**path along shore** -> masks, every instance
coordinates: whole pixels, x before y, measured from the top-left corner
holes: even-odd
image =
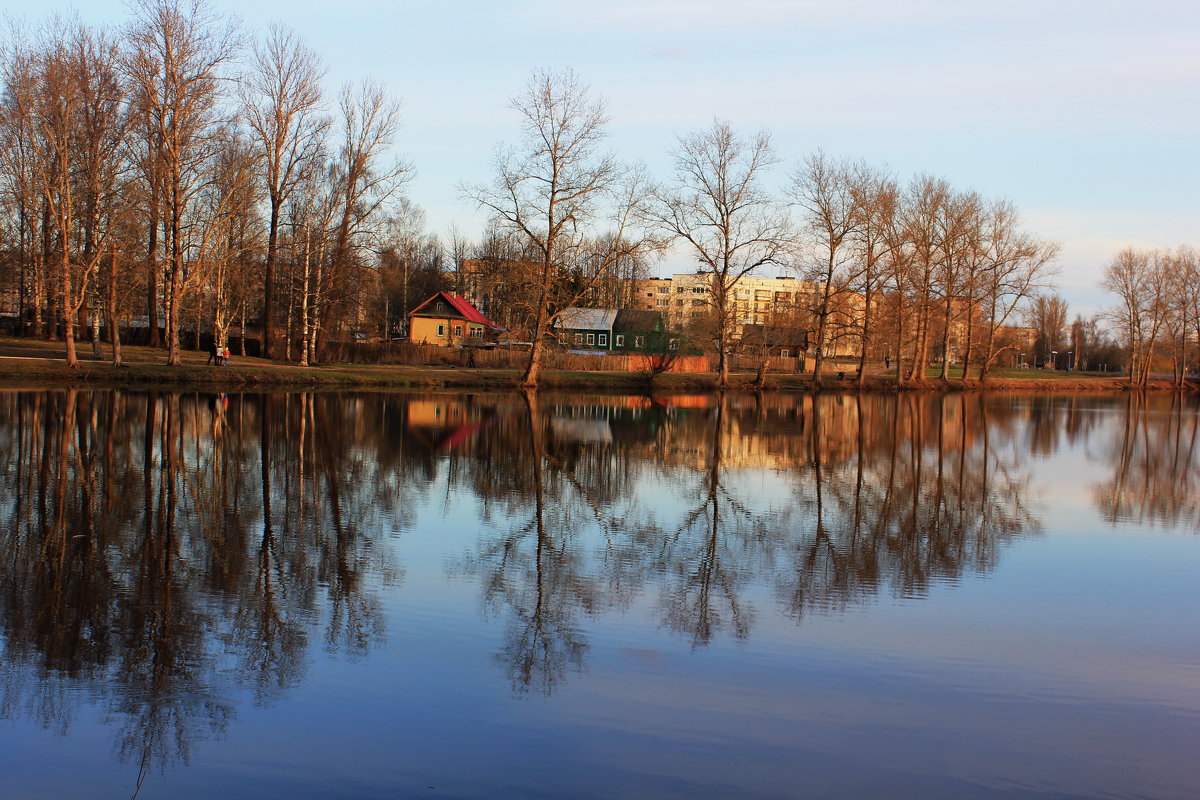
[[[517,387],[520,370],[377,364],[334,364],[306,367],[233,354],[227,366],[209,365],[207,353],[183,350],[181,365],[167,367],[163,350],[133,346],[123,347],[123,367],[112,366],[106,344],[104,358],[94,358],[89,342],[78,343],[79,369],[67,368],[60,342],[0,337],[0,385],[11,387],[45,387],[59,385],[185,389],[208,391],[304,390],[361,388],[384,389],[442,388],[505,390]],[[1132,389],[1124,376],[1029,370],[1003,370],[987,381],[931,378],[898,388],[894,374],[880,367],[866,374],[863,389],[871,391],[911,390],[1064,393],[1126,392]],[[653,377],[641,372],[588,372],[545,370],[539,381],[541,388],[645,392],[649,388],[659,392],[705,391],[715,389],[716,377],[713,373],[663,374]],[[770,373],[766,390],[810,391],[813,387],[810,375]],[[823,379],[822,391],[857,391],[857,381],[833,371]],[[738,372],[731,376],[733,388],[754,389],[754,374]],[[1154,379],[1145,390],[1177,391],[1168,379]],[[1195,379],[1186,387],[1194,392],[1200,389]]]

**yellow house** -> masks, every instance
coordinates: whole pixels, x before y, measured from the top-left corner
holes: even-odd
[[[487,329],[496,329],[500,327],[487,318],[463,297],[446,292],[439,292],[415,308],[409,315],[409,337],[411,342],[449,347],[481,341]]]

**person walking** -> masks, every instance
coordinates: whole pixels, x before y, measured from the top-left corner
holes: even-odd
[[[212,365],[215,360],[219,366],[219,359],[218,350],[215,341],[209,345],[208,358],[206,365]]]
[[[230,351],[227,346],[223,350],[223,359],[222,363],[227,366],[229,362],[230,356]]]

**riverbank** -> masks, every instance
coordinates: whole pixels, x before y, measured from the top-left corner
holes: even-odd
[[[145,347],[123,347],[124,366],[115,368],[108,359],[108,346],[102,359],[95,358],[89,343],[79,343],[80,368],[67,368],[60,343],[0,336],[0,386],[76,385],[231,391],[290,389],[294,390],[456,388],[501,390],[514,389],[520,377],[520,370],[374,364],[337,364],[303,367],[250,357],[234,356],[229,366],[210,366],[205,353],[183,350],[180,366],[166,366],[164,351]],[[916,390],[1063,393],[1108,393],[1129,391],[1126,379],[1066,372],[1004,371],[987,381],[952,379],[947,383],[933,377],[902,388]],[[646,372],[583,372],[546,370],[540,380],[542,388],[645,392],[652,385]],[[665,374],[654,376],[652,388],[660,392],[708,391],[715,387],[714,373]],[[811,376],[802,374],[769,374],[766,389],[807,392],[812,386]],[[867,374],[864,387],[868,391],[898,391],[894,376],[881,369]],[[853,391],[858,387],[852,378],[838,379],[836,372],[826,377],[822,389],[833,391]],[[753,388],[753,373],[735,373],[732,377],[736,388]],[[1149,391],[1174,391],[1168,380],[1152,381]]]

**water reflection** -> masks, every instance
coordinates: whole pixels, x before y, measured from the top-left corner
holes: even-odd
[[[404,570],[394,532],[421,532],[453,509],[469,505],[482,523],[476,543],[449,556],[449,572],[477,586],[483,615],[497,623],[495,658],[515,692],[549,695],[587,667],[591,622],[609,610],[648,615],[659,627],[701,649],[720,637],[750,638],[761,615],[831,613],[889,592],[919,598],[935,583],[993,569],[1010,539],[1040,532],[1029,459],[1076,441],[1112,466],[1111,478],[1094,487],[1095,503],[1109,520],[1144,519],[1195,529],[1200,523],[1196,401],[1182,398],[1011,398],[977,395],[821,396],[719,395],[640,398],[516,395],[192,395],[75,391],[0,393],[0,451],[9,454],[0,473],[0,622],[3,632],[0,711],[66,734],[84,705],[97,706],[111,723],[117,756],[141,770],[190,759],[194,743],[223,734],[245,701],[269,706],[301,686],[315,657],[364,658],[385,636],[383,595],[403,586]]]
[[[4,633],[3,714],[32,717],[48,727],[67,732],[82,703],[96,703],[112,721],[119,758],[144,766],[188,760],[194,742],[221,734],[233,716],[237,689],[248,688],[257,704],[270,703],[303,679],[310,636],[320,628],[329,651],[364,655],[382,632],[383,618],[366,576],[398,577],[375,536],[360,524],[381,512],[375,494],[353,480],[354,457],[336,409],[305,396],[246,398],[66,391],[3,395],[2,445],[11,456],[2,480],[3,592],[0,613]]]

